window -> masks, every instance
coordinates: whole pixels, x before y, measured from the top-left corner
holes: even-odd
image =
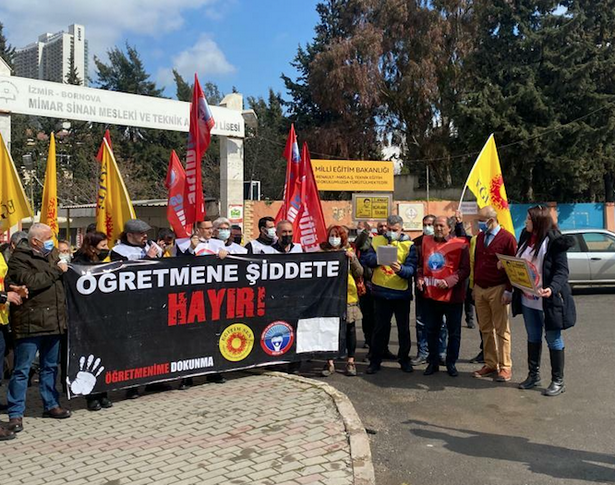
[[[611,236],[607,234],[599,233],[584,233],[583,236],[590,252],[615,252],[615,237]]]
[[[574,242],[574,245],[567,251],[570,252],[575,253],[579,253],[583,252],[580,237],[581,239],[581,235],[575,234],[571,234],[570,236]]]

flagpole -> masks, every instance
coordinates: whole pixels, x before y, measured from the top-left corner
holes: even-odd
[[[468,182],[476,166],[482,155],[488,144],[490,139],[495,135],[492,133],[483,147],[471,169],[464,185],[461,196],[458,208],[459,210],[467,189],[468,187]]]
[[[427,202],[429,205],[430,199],[430,190],[429,171],[429,165],[427,162],[426,167],[426,192]]]

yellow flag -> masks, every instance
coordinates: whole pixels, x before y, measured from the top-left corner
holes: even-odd
[[[57,214],[58,214],[57,203],[57,184],[56,161],[56,151],[55,138],[53,133],[51,133],[49,149],[45,176],[45,180],[42,201],[40,222],[47,225],[51,228],[54,241],[57,247],[57,237],[59,232],[59,228]]]
[[[466,186],[473,192],[476,197],[479,208],[490,205],[497,211],[499,224],[514,235],[514,230],[498,155],[493,134],[492,134],[483,148],[476,161],[467,179]]]
[[[99,181],[99,187],[96,211],[96,218],[97,230],[107,234],[109,247],[114,246],[120,235],[123,229],[125,222],[136,217],[131,201],[112,152],[106,140],[103,138],[101,164],[101,169]]]
[[[0,133],[0,231],[6,231],[26,217],[32,217],[32,211],[28,202],[11,156]]]

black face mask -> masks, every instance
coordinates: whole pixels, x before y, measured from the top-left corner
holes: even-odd
[[[283,247],[289,246],[291,243],[292,245],[293,237],[292,235],[285,235],[280,238],[280,245]]]
[[[110,250],[106,249],[102,249],[98,255],[99,260],[102,261],[108,257]]]
[[[240,235],[238,235],[233,237],[233,242],[237,244],[241,244],[242,240],[242,236]]]

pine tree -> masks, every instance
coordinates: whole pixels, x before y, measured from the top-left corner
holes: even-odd
[[[15,53],[15,48],[10,45],[7,40],[3,33],[4,26],[2,22],[0,22],[0,56],[12,69],[13,65],[13,60]]]
[[[158,97],[162,97],[163,89],[158,88],[154,82],[149,80],[150,76],[146,71],[140,56],[136,48],[126,44],[126,54],[118,46],[108,50],[109,65],[104,63],[95,55],[94,60],[97,70],[97,83],[101,88],[114,91]]]
[[[173,73],[176,85],[176,96],[178,100],[186,102],[190,102],[192,97],[192,86],[184,80],[177,70],[173,69]]]
[[[69,64],[69,69],[66,75],[66,81],[65,79],[66,84],[77,85],[82,85],[83,82],[79,75],[78,70],[75,64],[74,53],[71,53]]]
[[[561,3],[566,15],[553,15],[544,43],[544,86],[555,114],[555,123],[563,127],[549,135],[550,149],[545,161],[550,176],[541,179],[540,183],[546,193],[560,192],[566,200],[596,201],[600,200],[613,201],[615,195],[613,186],[615,169],[615,142],[613,135],[615,128],[615,75],[613,69],[615,62],[615,0],[596,2],[585,0],[572,0]]]
[[[542,37],[551,12],[558,2],[545,0],[520,0],[515,2],[483,0],[475,0],[474,5],[477,24],[477,39],[476,48],[466,61],[466,90],[457,121],[460,139],[466,144],[466,149],[478,152],[491,133],[495,132],[497,145],[501,147],[519,140],[529,140],[509,150],[500,150],[500,160],[504,174],[509,201],[535,201],[535,181],[544,176],[542,162],[548,151],[546,145],[538,138],[542,132],[552,126],[553,115],[548,98],[541,85]],[[472,157],[466,161],[466,174],[474,160]]]

